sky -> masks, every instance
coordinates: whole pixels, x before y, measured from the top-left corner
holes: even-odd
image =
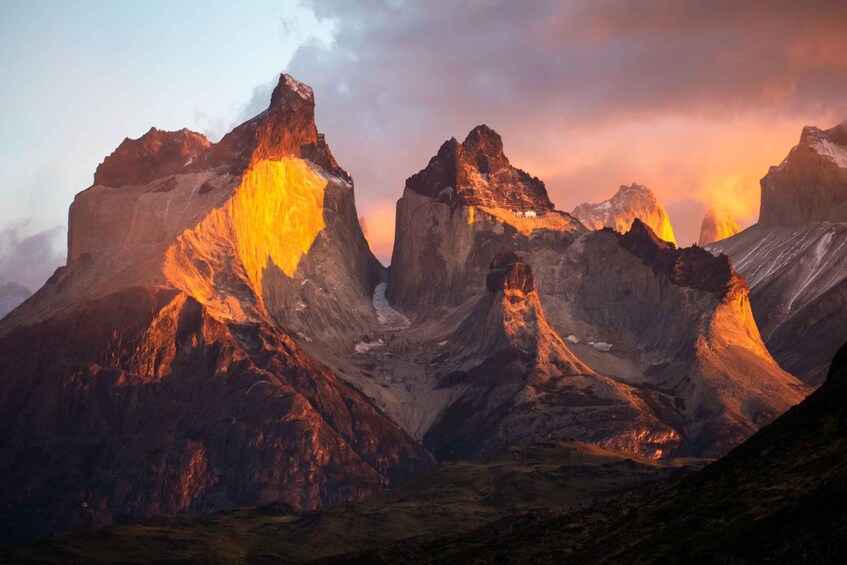
[[[727,206],[744,227],[757,220],[760,178],[795,145],[805,124],[831,127],[847,118],[847,2],[726,1],[564,2],[473,0],[461,3],[386,1],[116,2],[0,2],[0,225],[0,284],[8,280],[36,289],[65,259],[67,209],[76,193],[90,186],[95,168],[125,137],[137,138],[152,126],[169,130],[187,127],[217,140],[233,126],[265,108],[279,72],[286,72],[315,88],[317,127],[324,132],[338,162],[354,176],[358,211],[365,219],[372,248],[384,264],[390,261],[395,206],[407,177],[424,167],[446,138],[462,138],[476,125],[485,123],[500,133],[512,163],[543,179],[557,208],[568,211],[581,202],[597,202],[612,196],[620,185],[638,182],[652,189],[669,212],[679,244],[695,242],[706,206]]]

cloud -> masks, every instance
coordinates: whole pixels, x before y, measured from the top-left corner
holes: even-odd
[[[319,129],[325,132],[338,160],[356,179],[358,203],[372,233],[391,233],[393,217],[383,211],[401,195],[406,177],[423,168],[442,142],[452,136],[462,138],[474,126],[485,122],[501,133],[511,161],[544,179],[557,206],[567,210],[584,200],[600,201],[614,193],[619,185],[635,181],[649,185],[670,209],[694,211],[688,200],[703,204],[733,197],[738,214],[755,219],[758,203],[758,179],[787,153],[805,122],[828,126],[847,116],[847,33],[847,4],[840,2],[710,2],[657,0],[646,2],[507,2],[480,0],[443,7],[423,2],[313,2],[317,16],[332,23],[334,40],[304,45],[294,55],[288,71],[315,88]],[[688,212],[672,219],[682,241],[696,240],[699,224]],[[256,91],[266,105],[266,92]]]
[[[33,291],[37,290],[57,268],[65,263],[65,252],[57,249],[57,243],[67,231],[63,226],[57,226],[32,233],[27,233],[27,223],[18,225],[0,230],[0,284],[11,282],[22,285]]]
[[[235,121],[228,130],[230,130],[254,117],[268,108],[273,90],[279,81],[279,77],[273,77],[275,78],[267,83],[256,86],[253,91],[250,99],[241,111]]]

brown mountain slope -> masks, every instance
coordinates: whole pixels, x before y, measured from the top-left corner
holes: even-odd
[[[493,259],[486,282],[487,291],[449,339],[446,348],[450,360],[444,364],[438,387],[457,391],[451,402],[423,439],[438,458],[480,457],[508,445],[525,444],[548,437],[573,437],[607,447],[655,458],[678,449],[678,433],[656,416],[653,405],[662,403],[653,394],[597,374],[577,359],[548,323],[538,297],[531,268],[513,252],[500,252]]]
[[[535,371],[535,345],[528,356],[513,347],[513,357],[497,358],[493,349],[507,350],[506,341],[496,337],[509,303],[485,289],[489,268],[500,250],[511,250],[530,265],[536,289],[526,312],[543,311],[550,337],[538,343],[560,344],[598,379],[610,379],[610,389],[635,391],[625,403],[638,414],[633,421],[662,424],[646,426],[639,442],[609,415],[608,421],[592,424],[600,435],[619,427],[618,447],[629,445],[637,454],[648,448],[665,455],[720,456],[801,399],[809,390],[778,367],[764,346],[750,311],[747,288],[726,257],[714,257],[700,248],[679,249],[659,238],[637,218],[625,236],[608,229],[589,232],[568,214],[553,210],[530,217],[517,217],[510,208],[466,205],[438,197],[439,191],[407,186],[397,205],[398,229],[388,287],[389,300],[412,319],[408,350],[430,352],[423,369],[431,390],[415,392],[415,400],[432,416],[415,430],[423,436],[441,418],[439,437],[457,434],[475,437],[449,418],[463,419],[472,411],[487,412],[498,406],[507,412],[540,413],[533,423],[507,427],[502,437],[543,437],[570,432],[580,439],[594,441],[581,425],[565,426],[567,400],[557,403],[562,411],[558,416],[545,412],[542,394],[516,402],[508,401]],[[437,178],[437,157],[415,179]],[[659,429],[669,430],[664,448],[654,444]],[[522,190],[520,183],[496,187],[507,194]],[[501,383],[483,392],[476,382]],[[473,453],[463,438],[457,453]],[[586,400],[573,397],[571,407],[586,406]],[[467,405],[452,403],[467,390]],[[498,399],[486,407],[480,395]],[[424,328],[437,326],[441,332],[425,334]],[[438,349],[421,344],[426,341],[444,344]],[[479,432],[480,445],[490,436]],[[511,421],[500,413],[496,421]],[[529,320],[515,323],[533,326]],[[390,341],[385,350],[394,352]],[[602,441],[615,441],[607,434]]]
[[[846,343],[834,358],[827,382],[809,397],[720,460],[678,482],[670,482],[599,499],[593,507],[573,512],[564,512],[553,517],[536,512],[514,515],[471,532],[430,539],[414,539],[335,557],[325,562],[338,563],[526,562],[539,563],[709,563],[843,563],[847,557],[847,488],[847,347]]]
[[[296,508],[309,509],[368,496],[429,466],[430,456],[364,397],[307,354],[293,340],[321,336],[328,344],[348,343],[377,319],[369,298],[381,272],[359,229],[350,178],[336,165],[315,126],[312,90],[283,74],[268,109],[212,146],[189,132],[150,132],[136,142],[126,141],[97,171],[98,184],[77,195],[70,213],[69,260],[34,297],[0,322],[0,474],[9,478],[0,485],[2,536],[7,540],[53,531],[137,520],[159,514],[196,513],[281,500]],[[185,173],[173,174],[178,160],[185,158]]]
[[[735,236],[709,246],[711,252],[729,254],[740,273],[749,280],[753,313],[769,349],[782,367],[813,387],[823,382],[832,356],[847,338],[847,326],[842,321],[847,302],[847,125],[842,124],[826,131],[811,126],[804,128],[800,140],[779,166],[772,167],[762,181],[762,206],[759,222]]]
[[[351,504],[300,514],[284,503],[225,512],[203,517],[158,518],[146,524],[107,527],[92,534],[58,534],[26,547],[0,553],[0,561],[60,562],[64,561],[144,563],[151,561],[238,563],[301,563],[358,550],[372,550],[400,540],[430,540],[461,532],[468,532],[518,512],[534,511],[546,515],[589,505],[597,497],[678,476],[691,469],[639,458],[625,458],[614,452],[578,442],[548,442],[538,445],[510,448],[480,461],[441,462],[428,474],[391,491]]]

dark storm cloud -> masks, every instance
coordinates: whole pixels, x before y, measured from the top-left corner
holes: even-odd
[[[57,267],[65,263],[65,255],[63,251],[57,251],[55,243],[65,230],[62,226],[58,226],[31,234],[27,234],[23,225],[0,230],[0,284],[13,282],[24,286],[32,291],[38,290]]]
[[[405,2],[315,3],[318,14],[336,19],[339,32],[330,52],[314,45],[300,50],[290,68],[329,96],[325,103],[351,108],[357,103],[359,120],[375,131],[391,130],[399,111],[402,126],[422,126],[434,120],[452,125],[469,114],[481,119],[503,119],[509,123],[540,120],[562,126],[618,117],[620,113],[681,111],[707,114],[716,110],[784,112],[817,104],[844,111],[847,68],[847,2],[598,2],[570,3],[481,1],[457,4]]]
[[[335,43],[329,48],[311,45],[299,49],[290,66],[290,72],[316,89],[318,125],[326,133],[340,163],[350,170],[357,182],[360,207],[399,198],[405,178],[423,167],[442,141],[452,136],[461,137],[475,125],[486,122],[504,136],[507,153],[520,157],[518,165],[536,165],[559,204],[572,205],[567,195],[597,189],[556,180],[574,175],[557,170],[557,163],[579,138],[628,122],[680,116],[685,119],[728,120],[756,115],[759,120],[825,115],[833,118],[847,113],[847,2],[505,2],[481,1],[460,3],[424,2],[313,2],[319,17],[334,19],[338,27]],[[637,164],[612,164],[603,181],[610,193],[621,183],[630,183]]]

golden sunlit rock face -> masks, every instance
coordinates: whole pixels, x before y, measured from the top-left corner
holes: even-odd
[[[169,281],[224,318],[241,320],[248,316],[238,298],[249,298],[232,292],[241,286],[243,291],[251,290],[253,300],[247,300],[263,310],[263,274],[268,265],[274,265],[289,277],[293,276],[302,257],[309,251],[317,236],[324,228],[323,210],[324,196],[327,180],[313,171],[305,161],[290,156],[277,161],[261,160],[252,165],[245,173],[230,199],[214,210],[197,226],[184,232],[168,250],[163,270]]]
[[[292,277],[302,256],[308,252],[319,232],[324,228],[323,210],[324,190],[328,182],[312,170],[302,159],[286,158],[279,161],[259,161],[246,173],[230,207],[230,211],[239,256],[245,267],[247,275],[258,295],[262,296],[262,273],[269,260],[288,276]]]
[[[611,198],[597,204],[584,203],[576,207],[571,214],[579,219],[588,229],[597,230],[607,227],[611,228],[620,233],[625,233],[629,231],[636,218],[651,228],[654,233],[663,240],[675,244],[677,243],[667,212],[651,191],[643,186],[634,183],[630,186],[621,186],[618,192]]]
[[[732,216],[728,211],[710,208],[707,212],[702,223],[698,244],[700,247],[723,240],[739,233],[741,229]]]

